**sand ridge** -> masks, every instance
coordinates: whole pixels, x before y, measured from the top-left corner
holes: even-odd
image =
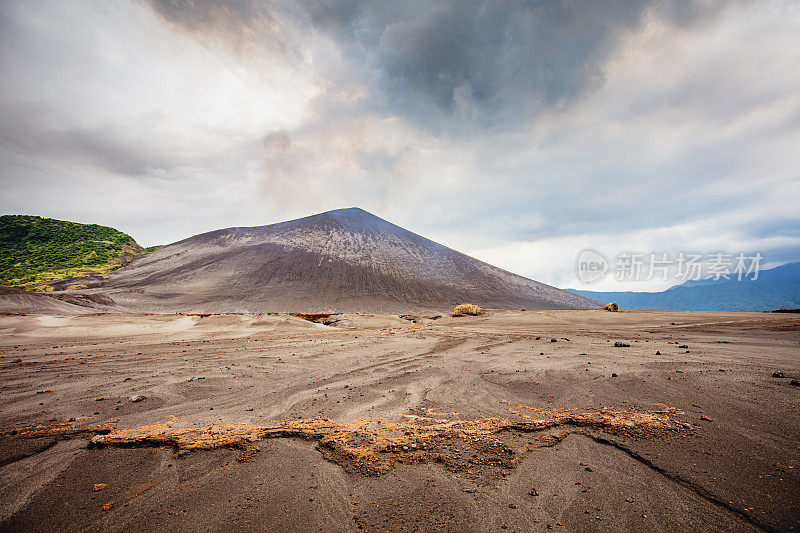
[[[271,438],[296,438],[317,442],[325,457],[352,471],[367,475],[382,475],[398,464],[438,463],[451,470],[467,472],[468,477],[476,478],[470,467],[480,465],[501,468],[513,468],[532,448],[555,445],[576,430],[589,435],[593,431],[636,438],[653,438],[690,431],[692,426],[680,420],[678,409],[665,409],[651,412],[617,411],[608,409],[582,410],[549,410],[518,406],[510,410],[513,418],[459,419],[457,413],[439,413],[437,417],[426,415],[404,415],[398,423],[380,419],[342,423],[327,419],[302,419],[279,421],[265,425],[237,423],[219,424],[197,427],[175,418],[167,422],[137,427],[120,427],[114,422],[87,424],[76,421],[66,423],[15,428],[0,435],[0,439],[26,439],[88,437],[90,447],[124,447],[168,446],[180,453],[221,448],[240,449],[245,459],[260,450],[254,443]],[[513,449],[500,438],[511,432],[524,444]],[[467,455],[453,452],[450,441],[455,439],[468,449]],[[538,434],[525,440],[522,434]]]

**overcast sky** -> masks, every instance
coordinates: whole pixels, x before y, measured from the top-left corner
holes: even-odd
[[[163,244],[220,227],[261,225],[356,205],[420,234],[520,274],[563,287],[579,287],[573,267],[579,250],[590,246],[611,257],[622,252],[762,252],[768,265],[800,260],[800,3],[793,1],[582,0],[529,2],[289,0],[5,1],[0,6],[0,211],[111,225],[134,236],[142,245]],[[661,289],[672,281],[618,283],[611,277],[588,288]]]

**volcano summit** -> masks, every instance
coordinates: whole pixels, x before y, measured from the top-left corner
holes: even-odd
[[[413,233],[358,208],[331,211],[299,219],[265,226],[222,229],[199,235],[165,246],[112,275],[102,290],[123,307],[150,312],[350,312],[388,313],[450,309],[458,303],[468,302],[495,308],[586,309],[600,307],[598,302],[511,273],[478,260]]]

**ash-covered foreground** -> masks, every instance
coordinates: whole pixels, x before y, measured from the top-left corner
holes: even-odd
[[[339,315],[325,318],[332,327],[287,315],[33,315],[0,317],[0,529],[22,530],[129,529],[138,530],[421,530],[588,530],[747,530],[800,528],[800,459],[796,451],[800,428],[800,373],[800,320],[795,315],[584,311],[492,311],[481,317]]]

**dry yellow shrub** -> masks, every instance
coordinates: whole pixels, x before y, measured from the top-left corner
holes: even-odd
[[[472,304],[460,304],[455,307],[451,316],[456,317],[466,315],[478,315],[483,314],[483,309],[476,305]]]

